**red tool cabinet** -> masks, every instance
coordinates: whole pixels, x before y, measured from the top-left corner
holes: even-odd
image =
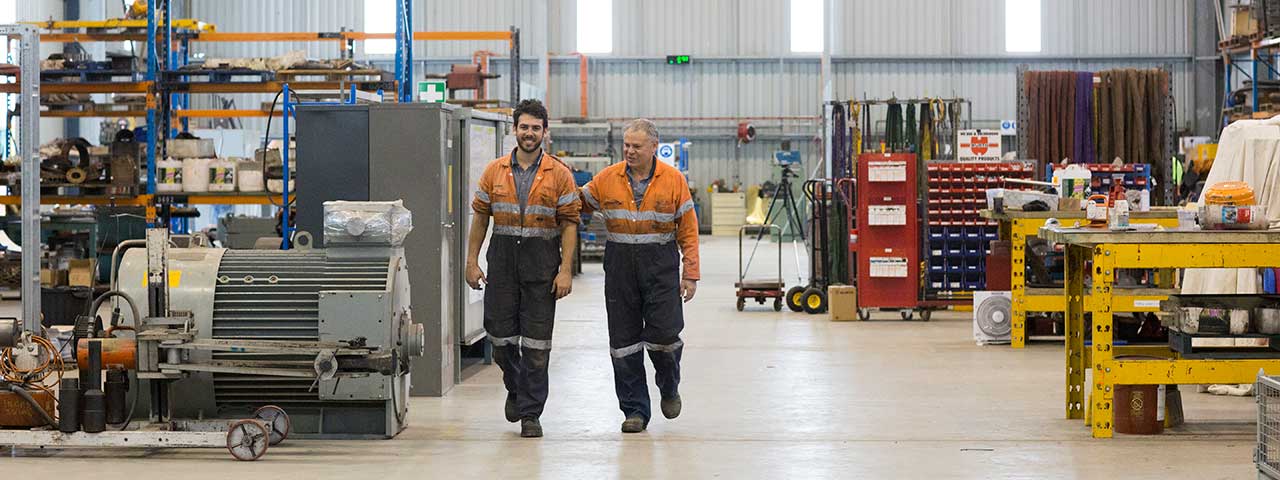
[[[920,256],[921,234],[919,228],[916,155],[904,153],[865,153],[858,156],[855,197],[856,201],[856,228],[850,230],[850,249],[856,258],[857,297],[859,309],[893,308],[913,309],[918,306],[920,278]]]

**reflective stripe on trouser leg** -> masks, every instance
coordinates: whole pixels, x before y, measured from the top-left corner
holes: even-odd
[[[650,250],[646,256],[653,260],[640,264],[644,298],[644,316],[646,320],[641,334],[641,338],[655,369],[655,381],[664,399],[677,395],[680,378],[680,361],[684,343],[679,336],[683,329],[683,306],[680,294],[680,255],[674,243],[655,246],[636,246]]]
[[[487,255],[489,269],[487,273],[488,283],[484,290],[484,328],[493,347],[493,359],[502,372],[503,383],[509,394],[516,395],[519,390],[519,379],[523,374],[520,364],[518,312],[520,301],[520,293],[518,281],[515,275],[516,268],[514,261],[513,242],[495,236]]]
[[[642,339],[643,321],[641,309],[643,303],[636,266],[647,259],[637,258],[631,246],[608,243],[604,252],[606,309],[608,316],[609,344],[613,370],[615,387],[620,409],[626,417],[640,416],[646,419],[651,418],[651,406],[645,371]]]
[[[489,271],[487,276],[489,283],[485,290],[485,327],[494,346],[494,359],[503,372],[503,380],[509,392],[515,394],[517,407],[522,418],[539,418],[547,399],[548,385],[547,367],[549,362],[555,304],[554,292],[550,289],[560,261],[558,245],[549,241],[493,235],[488,253]]]
[[[520,391],[517,396],[517,404],[521,418],[539,418],[543,412],[549,390],[549,378],[548,374],[556,301],[552,287],[560,260],[558,245],[549,242],[533,243],[525,241],[520,252],[520,280],[521,304],[518,317],[521,335],[520,343],[522,376]]]

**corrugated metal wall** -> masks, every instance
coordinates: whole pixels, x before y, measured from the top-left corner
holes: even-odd
[[[974,119],[993,121],[1015,118],[1015,70],[1021,62],[1035,69],[1092,69],[1167,66],[1173,70],[1179,123],[1184,123],[1191,104],[1189,0],[1043,0],[1043,53],[1029,56],[1004,54],[1003,0],[833,0],[833,85],[836,98],[958,96],[972,99]],[[672,117],[815,117],[820,114],[821,82],[818,57],[789,53],[788,0],[613,0],[614,54],[589,59],[589,116],[593,118]],[[513,25],[522,30],[523,82],[538,85],[541,76],[535,59],[543,42],[553,56],[546,95],[553,117],[579,117],[580,95],[577,60],[566,56],[574,51],[577,0],[416,0],[415,21],[417,30],[505,30]],[[364,28],[364,0],[191,0],[191,16],[216,23],[221,31],[332,31]],[[734,161],[735,143],[727,134],[731,120],[716,122],[726,138],[698,140],[693,157],[700,178],[732,178],[736,174],[748,183],[760,181],[769,170],[767,152],[777,145],[749,144]],[[449,63],[469,61],[471,53],[482,48],[506,55],[503,42],[417,42],[418,73],[447,71]],[[336,47],[327,43],[198,44],[196,52],[212,56],[267,56],[302,48],[312,57],[333,57]],[[604,140],[577,139],[565,143],[580,151],[604,151]],[[685,119],[661,123],[671,135],[696,132]],[[666,54],[690,54],[694,64],[675,68],[661,61]],[[789,127],[790,133],[818,134],[820,126],[814,120]],[[248,108],[270,97],[236,95],[238,108]],[[507,77],[490,83],[494,97],[507,97]],[[508,67],[504,59],[494,59],[493,70],[505,74]],[[211,106],[210,96],[196,97],[196,106]],[[819,158],[821,149],[811,149],[805,158]],[[262,122],[250,120],[245,125],[260,128]],[[386,56],[373,58],[390,68]],[[539,17],[545,1],[546,18]]]

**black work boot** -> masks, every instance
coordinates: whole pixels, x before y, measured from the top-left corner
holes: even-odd
[[[513,393],[509,393],[506,400],[504,409],[505,417],[508,422],[513,423],[520,421],[519,411],[518,410],[516,400],[516,395]]]
[[[660,404],[663,415],[668,419],[675,419],[680,415],[682,407],[681,397],[678,394],[669,398],[663,398]]]
[[[637,416],[630,416],[625,419],[621,426],[621,431],[625,433],[636,433],[643,432],[647,426],[647,421],[643,417]]]
[[[538,419],[531,418],[521,419],[521,432],[520,436],[526,438],[537,438],[543,436],[543,431]]]

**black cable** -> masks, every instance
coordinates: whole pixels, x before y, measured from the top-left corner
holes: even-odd
[[[284,91],[283,89],[279,92],[277,92],[270,106],[267,118],[267,122],[262,144],[264,179],[266,170],[266,154],[270,136],[271,119],[274,115],[279,100]],[[282,204],[275,203],[271,195],[266,195],[270,204],[278,208],[285,208]],[[282,144],[282,148],[289,148],[291,142],[288,138],[284,138]],[[299,101],[300,100],[295,91],[290,90],[291,97]],[[296,193],[288,201],[288,205],[292,206],[296,199]],[[282,117],[282,122],[288,122],[288,117],[287,112]],[[281,181],[287,182],[289,179],[285,178]],[[282,165],[285,157],[282,154]],[[292,194],[293,189],[290,189]]]
[[[128,428],[134,415],[137,404],[137,392],[140,388],[135,374],[133,388],[132,388],[129,412],[123,425],[117,430],[123,431]]]
[[[133,299],[128,295],[118,290],[113,290],[104,293],[94,300],[90,307],[91,314],[96,314],[102,303],[108,298],[115,296],[122,298],[129,304],[133,318],[134,325],[137,326],[140,320],[140,313]],[[111,327],[117,326],[113,320]]]

